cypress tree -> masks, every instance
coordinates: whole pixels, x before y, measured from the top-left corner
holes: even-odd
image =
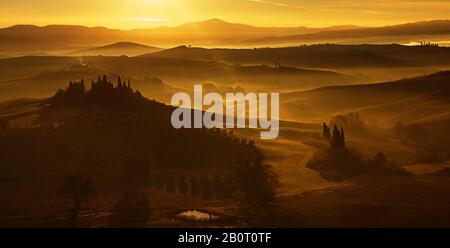
[[[122,83],[120,75],[118,78],[118,88],[122,88]]]
[[[335,149],[337,149],[339,145],[338,145],[340,138],[340,134],[338,130],[336,125],[334,125],[333,133],[331,141],[331,147]]]
[[[331,136],[330,138],[331,135],[330,132],[330,128],[328,127],[326,123],[323,123],[323,138],[327,140],[330,140]]]
[[[83,91],[84,92],[86,88],[85,87],[84,79],[81,79],[81,87]]]

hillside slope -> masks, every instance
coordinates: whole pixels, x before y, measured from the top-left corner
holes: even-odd
[[[120,42],[112,44],[87,49],[71,52],[66,55],[75,56],[95,56],[99,55],[106,56],[120,56],[124,55],[129,56],[135,56],[140,54],[151,53],[156,52],[162,50],[159,48],[145,45],[137,43],[129,42]]]
[[[392,125],[399,121],[410,122],[414,122],[432,116],[447,113],[450,106],[450,71],[444,71],[425,76],[384,83],[325,87],[308,91],[296,92],[282,95],[281,98],[286,109],[285,114],[295,118],[305,120],[309,119],[322,120],[327,119],[334,115],[343,113],[354,112],[359,112],[375,123]]]

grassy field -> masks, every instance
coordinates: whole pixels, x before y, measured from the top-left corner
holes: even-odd
[[[121,192],[111,192],[99,189],[99,198],[84,205],[77,219],[71,218],[72,204],[60,196],[59,184],[50,182],[53,177],[36,179],[32,188],[20,186],[19,182],[9,182],[7,178],[2,178],[3,186],[0,192],[0,226],[17,227],[104,227],[118,226],[173,227],[179,226],[202,227],[244,227],[251,226],[274,227],[433,227],[450,226],[450,177],[427,174],[449,166],[448,162],[428,164],[418,164],[408,160],[414,152],[413,148],[388,135],[378,138],[368,135],[348,134],[348,142],[350,149],[360,150],[364,147],[363,157],[369,157],[377,151],[384,151],[389,157],[392,153],[400,167],[404,167],[414,174],[402,176],[362,176],[349,180],[337,182],[324,179],[319,172],[307,168],[306,164],[312,157],[315,151],[326,144],[320,139],[321,125],[314,123],[281,122],[280,138],[273,140],[258,140],[260,130],[236,129],[236,135],[255,139],[258,147],[263,151],[265,163],[269,163],[280,181],[277,190],[277,204],[271,208],[255,210],[233,201],[219,200],[205,200],[176,193],[170,194],[162,190],[144,189],[140,191],[145,194],[149,205],[143,210],[145,218],[137,219],[124,217],[117,222],[112,222],[118,216],[114,207],[123,196]],[[24,124],[33,119],[37,107],[35,101],[18,101],[13,104],[15,113],[0,111],[3,116],[12,117],[14,125]],[[186,210],[199,210],[219,217],[210,221],[197,221],[192,219],[178,218],[178,214]]]

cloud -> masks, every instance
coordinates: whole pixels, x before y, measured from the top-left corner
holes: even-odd
[[[146,17],[134,17],[132,18],[128,18],[128,20],[133,21],[152,22],[160,22],[164,20],[160,18]]]
[[[259,3],[272,5],[284,7],[292,7],[287,4],[282,3],[274,2],[263,0],[249,0],[247,1]]]

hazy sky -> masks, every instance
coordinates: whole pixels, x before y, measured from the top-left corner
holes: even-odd
[[[128,29],[161,26],[171,26],[178,25],[191,21],[198,21],[213,18],[219,18],[231,22],[245,23],[260,26],[311,26],[316,27],[323,26],[349,24],[368,26],[378,26],[423,20],[440,19],[450,19],[450,0],[322,0],[11,0],[2,0],[0,4],[0,26],[4,27],[19,24],[35,24],[39,25],[54,24],[77,24],[91,26],[104,26],[114,28]]]

